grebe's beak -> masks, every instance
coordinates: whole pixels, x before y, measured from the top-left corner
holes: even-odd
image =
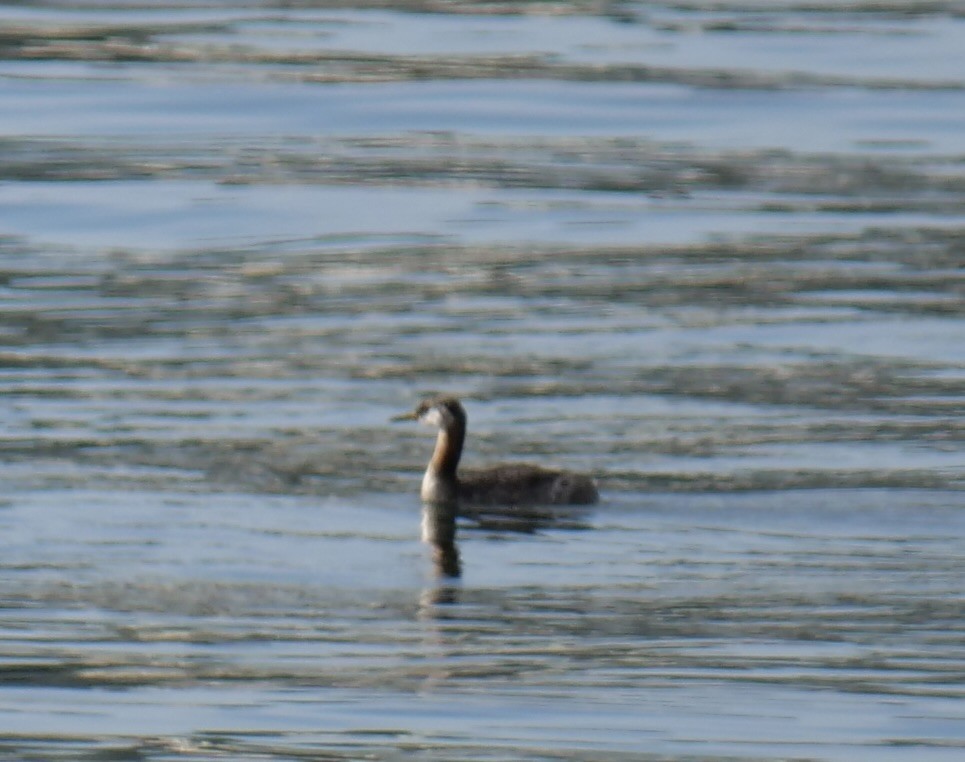
[[[394,416],[390,420],[391,422],[410,421],[418,420],[418,414],[414,411],[412,412]]]

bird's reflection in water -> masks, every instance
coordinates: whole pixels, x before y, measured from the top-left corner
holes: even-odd
[[[422,540],[430,548],[435,583],[423,591],[421,602],[424,607],[458,603],[460,598],[462,569],[457,539],[457,520],[460,516],[473,527],[497,534],[533,534],[545,529],[585,530],[590,527],[585,509],[579,508],[564,509],[557,506],[551,508],[543,507],[461,507],[457,502],[424,502],[422,509]]]
[[[458,580],[461,575],[461,563],[456,539],[458,510],[456,505],[451,503],[428,503],[423,503],[422,514],[422,540],[431,550],[434,574],[436,579],[435,584],[423,590],[420,602],[424,615],[438,605],[455,604],[459,602],[459,589]]]
[[[422,541],[431,547],[434,569],[437,577],[452,579],[460,577],[461,569],[459,553],[456,541],[456,520],[458,512],[455,503],[424,503],[422,514]]]

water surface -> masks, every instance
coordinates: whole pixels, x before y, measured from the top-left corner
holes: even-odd
[[[965,14],[956,2],[897,8],[887,4],[573,3],[330,4],[23,3],[0,9],[0,640],[0,751],[14,759],[683,759],[958,760],[965,746],[965,500],[965,227]],[[439,577],[421,540],[417,485],[432,439],[389,418],[433,390],[461,394],[471,415],[467,463],[532,459],[595,473],[604,499],[594,508],[463,517],[457,528],[462,578]]]

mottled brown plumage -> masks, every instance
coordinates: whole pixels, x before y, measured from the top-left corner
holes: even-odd
[[[583,505],[597,502],[599,495],[593,479],[583,474],[527,464],[502,464],[483,469],[458,470],[466,433],[467,418],[464,408],[456,398],[443,396],[426,399],[411,413],[400,416],[393,420],[417,420],[438,429],[436,445],[422,481],[421,496],[424,502],[458,503],[469,506],[570,505]]]

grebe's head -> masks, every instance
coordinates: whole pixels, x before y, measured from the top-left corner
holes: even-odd
[[[445,396],[439,396],[423,400],[413,412],[394,417],[392,421],[411,420],[416,420],[424,425],[439,429],[448,429],[454,426],[460,425],[464,426],[466,421],[466,414],[459,400],[453,397]]]

